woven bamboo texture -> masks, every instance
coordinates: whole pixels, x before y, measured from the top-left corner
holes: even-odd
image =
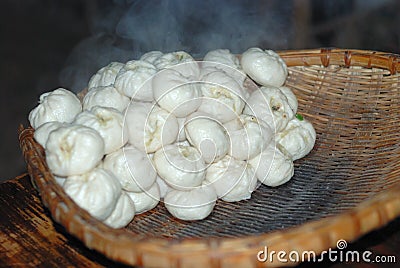
[[[247,267],[280,266],[280,262],[259,262],[256,254],[267,246],[269,251],[301,252],[310,251],[320,252],[335,247],[338,240],[343,239],[350,242],[375,229],[383,226],[400,215],[400,74],[400,56],[387,53],[357,50],[323,49],[318,50],[284,51],[279,53],[289,66],[289,76],[286,85],[294,91],[299,101],[299,113],[312,122],[317,132],[317,140],[314,148],[309,155],[295,163],[295,175],[287,184],[274,188],[262,186],[255,191],[251,199],[235,203],[218,202],[212,214],[204,220],[195,222],[186,222],[174,219],[161,203],[154,209],[138,216],[124,229],[113,230],[93,218],[74,203],[56,183],[46,164],[43,148],[33,140],[33,128],[19,129],[20,144],[27,163],[28,171],[53,219],[62,225],[88,247],[97,250],[109,258],[126,264],[148,267]]]

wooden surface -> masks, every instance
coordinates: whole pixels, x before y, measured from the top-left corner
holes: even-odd
[[[37,192],[33,187],[27,173],[0,184],[0,213],[1,217],[0,224],[0,267],[127,267],[111,261],[100,254],[85,247],[81,242],[65,232],[64,228],[52,220],[48,211],[43,206]],[[299,267],[318,267],[322,266],[327,267],[399,267],[400,263],[400,219],[398,218],[383,228],[367,235],[354,243],[348,245],[347,250],[356,250],[362,252],[368,250],[375,255],[395,256],[397,264],[393,263],[348,263],[338,262],[332,263],[328,261],[321,263],[303,263]]]

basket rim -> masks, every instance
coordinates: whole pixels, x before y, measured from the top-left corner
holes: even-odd
[[[330,65],[339,65],[344,67],[357,66],[368,68],[378,68],[388,70],[393,75],[400,71],[400,54],[370,50],[351,49],[329,48],[323,48],[319,49],[290,50],[280,51],[276,51],[285,61],[288,67],[297,66],[324,65],[322,66],[327,67]]]
[[[167,266],[176,265],[184,266],[198,261],[199,267],[206,265],[214,267],[229,265],[237,266],[243,264],[255,266],[256,254],[266,246],[271,250],[285,250],[289,251],[295,249],[299,252],[309,251],[311,247],[317,254],[330,247],[336,247],[336,243],[340,238],[350,242],[373,230],[385,225],[400,215],[400,182],[374,196],[360,203],[355,207],[343,213],[306,222],[300,225],[256,235],[233,238],[218,237],[174,239],[170,238],[149,238],[143,235],[138,235],[124,229],[113,229],[93,218],[85,211],[72,201],[55,181],[44,160],[39,156],[44,155],[43,148],[34,140],[33,135],[34,130],[30,127],[25,128],[21,125],[18,130],[20,144],[27,166],[32,181],[39,191],[44,205],[49,209],[54,220],[64,226],[68,232],[82,241],[89,248],[97,250],[109,258],[126,264],[144,266],[155,264],[153,259],[164,260]],[[368,68],[379,68],[387,70],[394,74],[400,71],[400,55],[376,51],[324,48],[318,49],[278,51],[289,67],[296,66],[322,65],[326,67],[330,65],[339,65],[344,67],[357,66]],[[256,265],[266,265],[261,262]]]

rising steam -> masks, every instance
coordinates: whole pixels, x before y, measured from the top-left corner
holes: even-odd
[[[168,52],[182,50],[189,52],[192,56],[200,58],[209,50],[220,48],[228,48],[234,53],[240,53],[253,46],[258,46],[273,49],[287,49],[290,35],[290,21],[291,1],[249,1],[229,0],[214,1],[208,0],[200,1],[178,0],[115,0],[111,1],[100,1],[98,11],[92,16],[90,27],[93,35],[83,40],[73,49],[60,76],[61,85],[76,92],[85,88],[91,76],[99,69],[112,61],[118,61],[123,62],[140,57],[143,53],[153,50]]]

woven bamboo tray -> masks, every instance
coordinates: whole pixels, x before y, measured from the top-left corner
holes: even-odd
[[[195,222],[184,222],[172,218],[161,203],[153,210],[138,216],[125,229],[113,230],[93,218],[75,204],[55,181],[46,164],[43,149],[33,140],[33,128],[19,129],[20,143],[32,181],[40,192],[44,205],[48,208],[54,220],[62,225],[88,247],[97,250],[109,258],[126,264],[150,267],[254,267],[283,265],[274,258],[274,262],[259,262],[256,254],[267,246],[269,251],[296,251],[301,255],[303,251],[315,251],[317,254],[329,248],[335,248],[338,240],[342,239],[350,242],[371,231],[383,226],[400,215],[400,74],[400,56],[387,53],[357,50],[323,49],[318,50],[284,51],[279,53],[289,67],[288,87],[292,88],[299,100],[299,112],[312,122],[317,132],[317,140],[313,151],[303,159],[296,161],[295,175],[289,183],[276,188],[260,186],[250,200],[234,203],[218,202],[212,214],[204,220]]]

